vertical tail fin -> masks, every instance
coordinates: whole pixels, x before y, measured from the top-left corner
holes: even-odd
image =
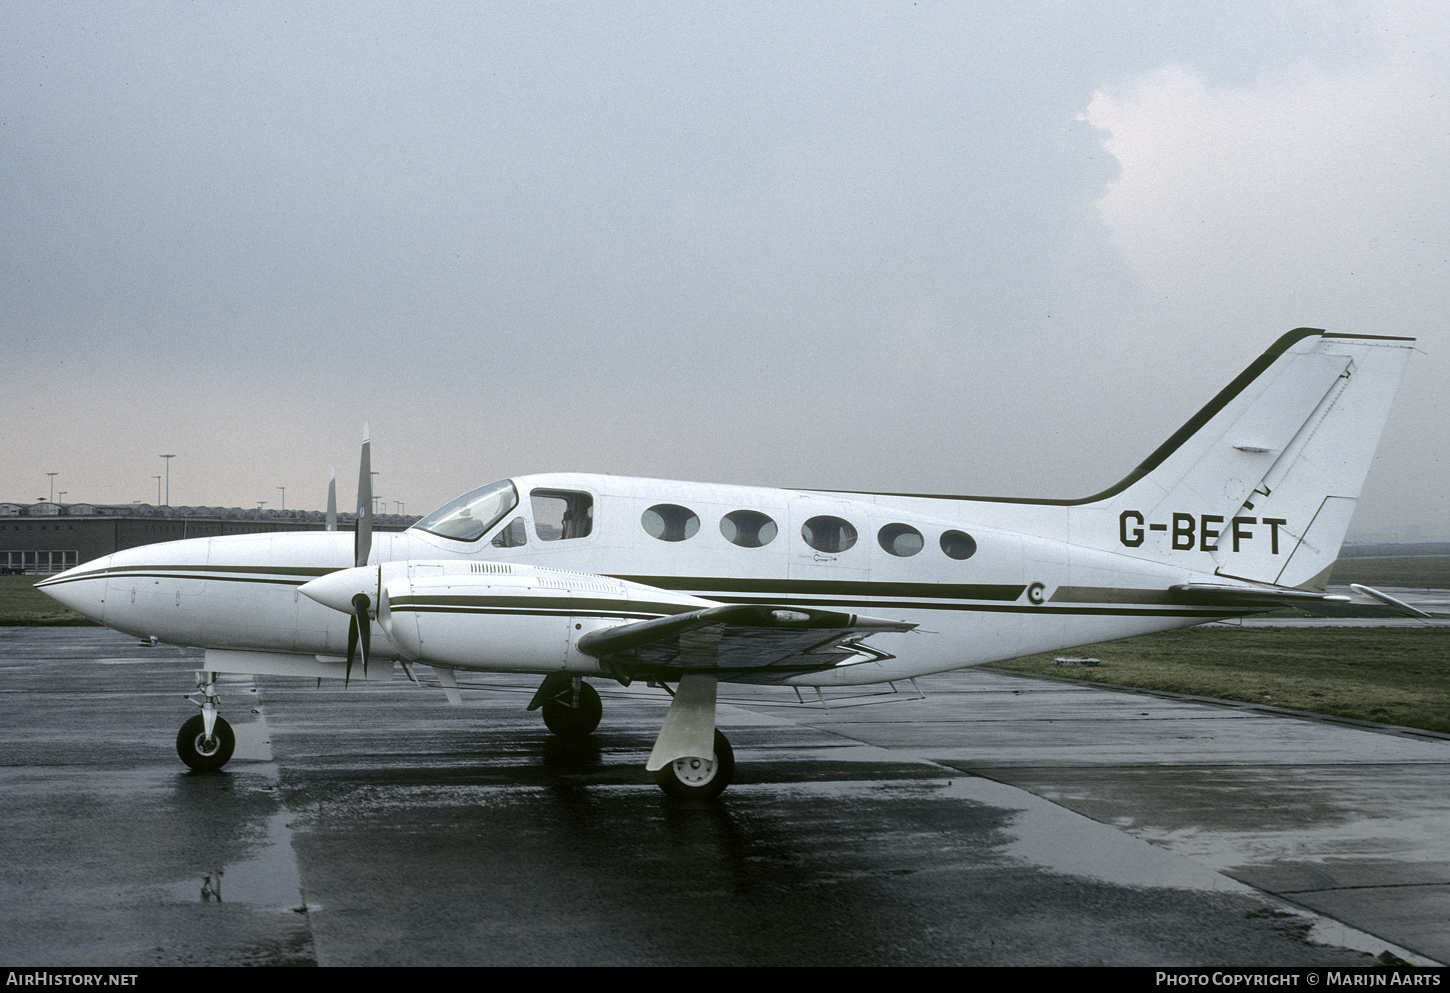
[[[1330,334],[1301,328],[1284,336],[1118,486],[1078,505],[1092,519],[1097,545],[1228,577],[1320,590],[1338,553],[1400,381],[1414,339]],[[1104,510],[1114,517],[1117,541],[1102,542]]]

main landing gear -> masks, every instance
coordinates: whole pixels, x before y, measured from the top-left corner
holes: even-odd
[[[716,677],[712,675],[683,674],[646,767],[658,785],[668,796],[684,799],[707,799],[720,795],[732,781],[735,766],[733,750],[726,736],[715,727],[716,697]],[[557,672],[546,677],[531,701],[528,710],[542,709],[544,720],[550,731],[562,737],[584,737],[596,730],[602,715],[602,704],[596,690],[579,677]]]
[[[189,698],[200,707],[202,712],[186,721],[179,730],[177,740],[178,755],[187,766],[196,771],[205,772],[220,770],[232,756],[235,746],[235,736],[229,724],[217,712],[219,697],[216,691],[216,673],[202,671],[195,674],[196,683],[203,699]]]
[[[725,735],[716,728],[713,737],[713,756],[707,759],[694,756],[678,758],[653,772],[656,784],[669,796],[681,799],[709,799],[721,794],[733,778],[734,766],[733,750]]]
[[[665,721],[646,767],[654,776],[657,785],[670,796],[683,799],[710,799],[722,793],[733,779],[734,766],[733,751],[725,735],[715,727],[717,679],[714,675],[688,674],[681,676]]]
[[[583,737],[592,733],[598,726],[602,717],[602,703],[596,690],[581,678],[556,672],[546,677],[527,709],[531,711],[542,707],[544,722],[551,732],[561,737]]]

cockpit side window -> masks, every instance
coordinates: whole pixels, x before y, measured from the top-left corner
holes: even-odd
[[[515,518],[506,526],[500,529],[491,540],[491,545],[500,548],[508,548],[521,547],[527,545],[527,531],[524,518],[520,516]]]
[[[413,528],[448,538],[463,541],[476,541],[518,505],[518,493],[510,480],[503,480],[469,492],[435,511],[416,523]]]
[[[574,491],[535,489],[530,494],[536,533],[540,540],[551,541],[586,537],[592,532],[592,497],[587,493]]]

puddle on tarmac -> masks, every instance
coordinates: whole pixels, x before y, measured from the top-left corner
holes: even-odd
[[[268,818],[267,838],[254,850],[252,857],[235,863],[200,868],[193,879],[175,884],[170,888],[180,902],[218,902],[268,906],[294,910],[303,906],[300,878],[287,824],[290,814],[279,812]]]
[[[232,724],[236,745],[232,761],[272,762],[272,755],[270,749],[270,730],[264,719]]]
[[[1010,831],[1016,838],[1008,847],[1008,854],[1052,871],[1127,886],[1158,887],[1240,893],[1256,892],[1251,887],[1087,818],[1081,816],[1017,788],[980,779],[968,778],[956,780],[949,793],[1016,812]]]
[[[1222,875],[1212,868],[1066,810],[1016,788],[986,780],[969,778],[955,781],[944,793],[1018,812],[1008,830],[1017,837],[1006,849],[1010,855],[1061,874],[1097,879],[1122,886],[1183,889],[1234,893],[1278,901],[1267,893]],[[1350,949],[1372,955],[1389,953],[1414,964],[1436,964],[1403,948],[1332,919],[1296,907],[1283,915],[1303,920],[1305,943]]]

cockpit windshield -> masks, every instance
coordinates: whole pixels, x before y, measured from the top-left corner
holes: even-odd
[[[518,504],[517,491],[510,480],[502,480],[467,493],[433,512],[414,524],[413,528],[456,540],[473,541],[484,535]]]

